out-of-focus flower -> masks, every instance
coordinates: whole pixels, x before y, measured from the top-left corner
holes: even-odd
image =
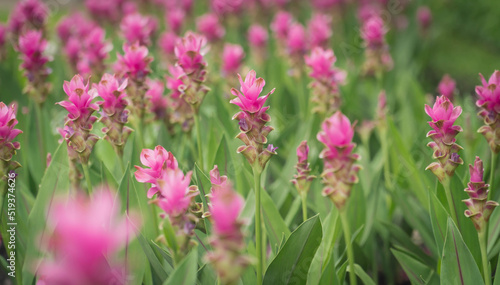
[[[108,57],[108,53],[112,50],[112,45],[105,40],[105,32],[101,27],[95,26],[89,33],[86,37],[83,46],[82,44],[80,64],[84,62],[95,75],[100,76],[104,72],[105,68],[104,60]],[[84,73],[82,69],[82,73]]]
[[[308,192],[312,181],[315,177],[314,175],[309,175],[311,170],[308,162],[309,146],[307,145],[307,141],[302,141],[297,149],[297,153],[298,161],[296,167],[297,173],[292,181],[291,181],[295,186],[300,195],[303,192]]]
[[[214,168],[209,172],[210,176],[211,186],[212,184],[211,192],[215,192],[224,187],[226,187],[227,182],[228,184],[228,180],[227,176],[223,175],[221,176],[217,165],[214,165]]]
[[[7,40],[7,27],[3,24],[0,23],[0,60],[1,62],[4,58],[5,60],[5,44]]]
[[[470,198],[462,201],[468,206],[468,210],[465,210],[465,215],[472,220],[477,231],[482,233],[487,227],[487,223],[493,210],[499,205],[496,201],[488,201],[489,185],[484,182],[483,177],[483,172],[484,172],[482,160],[477,156],[473,165],[469,165],[470,176],[470,180],[465,190]]]
[[[122,16],[123,9],[125,5],[129,1],[119,0],[109,0],[105,1],[99,0],[85,0],[85,6],[89,11],[91,16],[95,19],[100,22],[104,22],[115,23],[119,22]]]
[[[20,143],[14,140],[22,131],[15,128],[19,121],[16,119],[17,105],[15,104],[8,106],[2,102],[0,102],[0,179],[2,179],[8,172],[17,168],[21,165],[17,162],[12,160],[12,156],[16,154],[16,150],[20,150]]]
[[[331,23],[331,19],[329,16],[319,13],[315,13],[309,22],[308,25],[309,43],[312,48],[317,47],[324,47],[324,48],[328,46],[328,42],[332,35]]]
[[[339,111],[338,111],[322,123],[321,129],[316,138],[325,145],[325,149],[320,154],[320,158],[322,158],[324,163],[324,169],[322,174],[323,182],[326,186],[323,190],[323,195],[329,197],[339,211],[343,210],[351,193],[352,186],[358,182],[357,172],[362,168],[354,163],[360,158],[358,154],[351,153],[356,145],[352,142],[354,130],[348,118]]]
[[[451,100],[453,100],[453,96],[456,88],[456,81],[447,74],[445,74],[440,82],[438,86],[438,90],[439,94],[443,95],[450,99]]]
[[[378,15],[372,17],[365,22],[362,28],[361,36],[365,42],[366,46],[372,48],[377,48],[381,46],[385,43],[385,35],[387,32],[383,19]]]
[[[231,93],[237,97],[229,102],[240,107],[241,111],[234,115],[232,118],[238,120],[240,133],[236,136],[246,144],[237,149],[237,153],[242,153],[247,159],[252,166],[258,170],[262,171],[272,155],[276,155],[275,148],[271,143],[265,148],[267,141],[267,136],[274,128],[265,124],[272,119],[266,112],[270,106],[262,107],[269,96],[276,89],[272,89],[267,95],[259,97],[265,85],[264,79],[256,77],[256,72],[252,69],[246,76],[244,82],[238,73],[238,76],[241,87],[239,91],[234,88],[231,89]]]
[[[299,23],[293,23],[289,28],[287,35],[287,45],[288,51],[292,56],[295,55],[303,56],[307,50],[307,46],[308,40],[306,31],[303,25]]]
[[[257,24],[254,24],[249,28],[247,37],[250,45],[253,47],[258,48],[266,47],[268,39],[268,34],[267,29],[262,26]]]
[[[240,45],[236,44],[232,44],[226,43],[224,46],[222,58],[222,71],[224,76],[230,75],[238,72],[241,66],[245,54],[243,49]]]
[[[500,71],[495,71],[487,82],[481,73],[480,76],[482,85],[476,86],[475,90],[479,98],[476,102],[476,105],[481,108],[479,115],[483,120],[485,124],[477,131],[480,133],[486,138],[491,149],[495,153],[500,153]]]
[[[178,37],[174,32],[168,31],[161,34],[159,39],[158,42],[158,46],[163,54],[167,59],[169,63],[174,63],[175,61],[175,55],[174,51],[175,49],[175,45],[178,39]]]
[[[436,97],[436,102],[432,108],[426,104],[425,111],[431,118],[429,125],[434,129],[427,133],[427,136],[434,140],[427,145],[433,149],[433,158],[437,160],[437,161],[430,164],[426,169],[430,169],[442,183],[446,180],[452,177],[457,166],[463,164],[463,161],[458,154],[458,151],[462,149],[462,147],[455,143],[457,134],[463,131],[461,127],[453,124],[460,115],[463,109],[460,106],[454,107],[452,102],[445,96]]]
[[[305,62],[311,71],[308,75],[315,80],[309,85],[313,93],[312,101],[315,105],[312,111],[322,114],[335,113],[339,108],[341,103],[341,99],[338,85],[345,83],[346,72],[334,67],[334,63],[336,62],[336,57],[331,49],[326,50],[320,47],[317,47],[312,50],[311,54],[305,56]]]
[[[293,21],[293,17],[290,13],[283,11],[279,11],[275,16],[271,24],[271,29],[278,40],[278,41],[282,41],[286,40],[290,26],[291,26]]]
[[[213,11],[217,14],[222,16],[228,14],[235,14],[239,13],[242,9],[245,2],[242,0],[211,0],[211,7]]]
[[[225,29],[219,22],[219,18],[214,13],[209,13],[199,16],[196,21],[196,25],[197,31],[205,36],[209,42],[213,42],[221,39],[225,34]]]
[[[181,32],[182,27],[185,17],[185,11],[179,8],[173,8],[175,9],[168,10],[166,13],[166,18],[165,18],[167,23],[170,28],[170,30],[177,34]]]
[[[14,40],[17,41],[18,37],[25,32],[29,30],[37,30],[42,31],[46,22],[49,12],[48,8],[42,1],[36,0],[22,0],[17,3],[10,15],[9,19],[8,28],[10,32],[14,36]]]
[[[311,4],[315,9],[323,11],[331,8],[335,6],[336,5],[343,3],[341,2],[346,2],[343,0],[313,0]]]
[[[193,198],[199,194],[196,186],[189,187],[191,179],[192,173],[191,171],[184,175],[182,171],[178,169],[168,169],[162,173],[162,177],[157,181],[158,183],[159,194],[157,204],[171,219],[176,218],[184,214],[188,209],[193,200]]]
[[[145,82],[148,86],[148,90],[145,95],[149,102],[150,109],[155,115],[155,119],[159,120],[163,120],[167,118],[168,106],[168,101],[164,94],[165,86],[164,82],[160,80],[155,80],[149,79]]]
[[[185,74],[182,68],[178,66],[171,65],[168,68],[170,75],[166,77],[166,87],[171,91],[170,95],[171,107],[172,113],[171,111],[170,122],[173,123],[177,123],[181,125],[183,131],[187,132],[191,130],[194,122],[194,114],[190,104],[182,98],[184,88]]]
[[[97,190],[90,199],[81,195],[74,198],[70,198],[66,201],[62,200],[56,201],[48,215],[47,226],[54,231],[49,237],[42,240],[41,250],[47,253],[48,257],[42,260],[37,272],[39,279],[38,284],[94,284],[98,285],[113,284],[127,284],[128,275],[126,261],[117,259],[119,253],[124,246],[133,239],[134,234],[132,222],[120,214],[120,206],[110,189],[102,188]],[[136,228],[138,223],[134,222]]]
[[[129,44],[133,44],[138,43],[139,45],[148,46],[151,44],[151,39],[154,35],[157,28],[157,24],[156,20],[148,16],[144,16],[140,14],[131,14],[124,17],[120,24],[120,28],[123,35]]]
[[[417,10],[417,18],[419,26],[420,27],[422,31],[426,32],[429,28],[432,23],[432,14],[430,8],[426,6],[420,6]]]
[[[365,62],[363,68],[363,73],[370,75],[376,75],[378,76],[384,71],[392,70],[393,62],[389,52],[389,48],[385,40],[385,36],[387,32],[383,19],[378,15],[374,15],[366,21],[363,24],[361,31],[361,36],[364,41],[365,47]]]

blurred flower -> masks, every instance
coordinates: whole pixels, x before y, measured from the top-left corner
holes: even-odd
[[[222,72],[225,77],[231,74],[237,73],[241,67],[242,62],[245,55],[243,49],[240,45],[236,44],[232,44],[226,43],[224,46],[222,57]]]
[[[196,21],[196,29],[202,34],[206,37],[209,42],[213,42],[222,39],[225,34],[225,29],[219,22],[219,18],[214,13],[209,13],[199,16]]]
[[[190,170],[185,176],[180,169],[167,169],[162,172],[162,176],[157,180],[159,192],[157,204],[171,219],[176,218],[184,214],[188,209],[194,197],[198,195],[199,193],[196,186],[189,187],[191,179],[192,173]]]
[[[173,9],[169,9],[166,13],[166,18],[165,18],[167,23],[170,28],[170,30],[177,34],[181,32],[182,27],[185,17],[185,11],[179,8],[175,8]]]
[[[22,0],[18,1],[16,5],[12,11],[9,18],[8,28],[10,33],[14,36],[14,41],[17,41],[18,37],[29,30],[35,30],[42,31],[46,22],[49,12],[48,8],[42,1],[36,0]]]
[[[254,25],[251,25],[248,31],[248,35],[247,36],[250,46],[257,48],[261,48],[266,46],[267,44],[268,38],[268,34],[267,29],[262,26],[257,24],[252,24]]]
[[[272,119],[266,112],[270,106],[262,107],[269,96],[276,89],[272,89],[266,96],[259,97],[265,85],[264,79],[260,78],[256,78],[256,72],[252,69],[246,76],[244,82],[238,73],[238,76],[241,87],[239,91],[234,88],[231,89],[231,93],[237,97],[229,102],[240,107],[241,111],[234,115],[232,118],[238,120],[240,133],[236,136],[246,144],[238,148],[237,152],[242,153],[253,167],[261,171],[265,166],[272,155],[276,155],[275,148],[270,144],[267,148],[263,148],[267,142],[267,136],[274,128],[265,124]]]
[[[151,45],[151,39],[154,35],[157,28],[157,23],[155,19],[151,17],[142,15],[137,13],[138,14],[131,14],[124,17],[120,24],[120,28],[123,35],[129,44],[135,44],[137,43],[142,46],[147,46]]]
[[[479,97],[475,104],[482,109],[478,114],[483,120],[485,124],[477,131],[480,133],[486,138],[491,149],[495,153],[500,153],[500,71],[495,71],[487,82],[481,73],[480,75],[482,86],[476,86],[475,92]]]
[[[190,131],[194,122],[194,114],[190,104],[182,98],[184,88],[185,74],[182,68],[178,66],[170,65],[168,68],[170,75],[166,75],[166,87],[170,90],[171,110],[170,123],[177,123],[181,125],[183,131],[187,132]]]
[[[211,0],[211,7],[214,12],[219,15],[234,14],[236,14],[240,12],[246,2],[242,0]]]
[[[126,2],[127,1],[121,0],[109,0],[105,1],[99,0],[85,0],[85,5],[88,10],[90,15],[99,22],[103,22],[116,23],[121,19],[122,15],[123,8]]]
[[[429,125],[434,129],[427,133],[427,136],[434,140],[427,145],[433,149],[433,158],[438,161],[430,164],[426,169],[430,169],[442,183],[453,175],[457,165],[464,164],[457,152],[463,148],[455,143],[456,139],[455,136],[460,132],[462,132],[462,127],[453,124],[460,115],[463,109],[460,106],[454,107],[452,102],[445,96],[436,97],[436,101],[433,107],[425,105],[425,111],[431,118]]]
[[[158,44],[161,49],[162,52],[169,58],[172,56],[174,56],[175,44],[177,41],[178,37],[175,33],[167,31],[163,33],[160,37]]]
[[[430,8],[426,6],[420,6],[417,10],[417,18],[419,26],[420,27],[422,31],[426,32],[432,23],[432,14]]]
[[[453,96],[456,88],[456,81],[447,74],[445,74],[441,80],[438,86],[438,91],[440,95],[444,95],[452,101],[453,100]]]
[[[307,50],[307,46],[308,40],[306,31],[303,25],[299,23],[294,23],[289,27],[287,35],[287,45],[288,51],[292,56],[295,55],[303,56]]]
[[[49,255],[42,260],[37,272],[39,279],[38,284],[94,284],[98,285],[113,284],[126,284],[128,276],[126,261],[117,259],[119,251],[132,239],[134,235],[132,222],[120,214],[120,205],[113,192],[106,188],[102,188],[95,191],[90,198],[79,195],[66,201],[60,200],[55,203],[48,215],[47,223],[49,228],[54,231],[48,238],[43,236],[41,250]]]
[[[463,214],[472,220],[477,231],[480,232],[486,230],[488,220],[495,207],[499,205],[496,201],[488,201],[489,185],[484,182],[483,177],[483,163],[480,158],[476,156],[474,165],[469,165],[470,176],[470,180],[465,190],[470,198],[463,201],[469,209]]]
[[[389,52],[389,48],[385,40],[385,36],[387,32],[383,19],[378,15],[374,15],[366,21],[363,24],[361,31],[361,36],[364,41],[365,47],[365,62],[363,68],[363,73],[370,75],[380,76],[382,72],[391,70],[393,66],[393,62]]]
[[[150,168],[143,168],[135,165],[136,170],[137,170],[134,174],[138,182],[145,183],[152,183],[151,188],[148,190],[147,197],[151,198],[160,191],[159,186],[158,180],[162,178],[167,169],[175,170],[179,167],[176,159],[171,152],[167,152],[162,146],[156,146],[154,150],[148,149],[143,149],[140,156],[141,163]]]
[[[348,118],[339,111],[338,111],[322,123],[321,130],[317,135],[317,139],[324,144],[326,148],[321,152],[319,157],[323,159],[324,165],[322,176],[325,187],[322,194],[329,197],[339,211],[343,210],[351,193],[352,186],[358,182],[357,172],[362,168],[354,163],[360,159],[360,155],[351,153],[355,145],[352,141],[354,133],[354,129]]]
[[[209,172],[210,176],[211,186],[212,184],[211,191],[211,192],[215,192],[226,186],[227,182],[228,184],[228,180],[227,176],[223,175],[221,176],[217,165],[214,165],[214,168]]]
[[[298,161],[296,167],[297,173],[292,181],[291,181],[295,186],[300,195],[303,192],[308,192],[312,181],[316,177],[313,175],[309,175],[311,170],[308,162],[309,146],[307,145],[307,141],[302,141],[298,147],[296,152],[297,152]]]
[[[149,104],[151,112],[155,114],[155,120],[162,120],[167,118],[168,106],[168,100],[164,95],[165,85],[163,81],[159,80],[153,80],[148,78],[146,82],[147,86],[148,86],[148,90],[145,95],[148,100],[150,104]]]
[[[105,68],[104,60],[108,57],[108,53],[112,50],[112,45],[105,40],[105,31],[101,27],[95,26],[86,36],[83,44],[81,47],[81,54],[80,65],[83,61],[95,75],[100,76],[104,72]],[[84,74],[83,70],[80,72]]]
[[[328,47],[328,42],[332,35],[331,23],[331,19],[329,16],[319,13],[315,13],[312,17],[308,24],[308,32],[310,40],[309,40],[311,48],[318,47]]]
[[[99,110],[99,106],[91,101],[97,96],[92,92],[89,93],[89,85],[88,80],[85,84],[83,77],[79,75],[75,75],[70,82],[65,81],[63,87],[64,91],[68,97],[68,101],[61,101],[57,103],[66,109],[68,113],[63,131],[63,136],[68,145],[68,149],[75,151],[78,155],[81,163],[84,164],[88,163],[89,157],[95,144],[99,138],[95,135],[90,133],[97,118],[93,114],[94,112]]]
[[[290,27],[293,21],[293,17],[290,13],[283,11],[279,11],[275,16],[272,22],[270,27],[278,41],[278,42],[286,40],[288,33]]]
[[[129,111],[125,109],[127,105],[125,89],[127,85],[127,78],[120,84],[114,75],[104,74],[99,84],[93,84],[94,91],[105,101],[99,101],[95,103],[102,107],[100,122],[101,122],[106,126],[101,130],[105,135],[104,137],[114,148],[119,157],[123,156],[123,150],[128,137],[133,130],[125,125],[127,123]]]
[[[20,167],[19,163],[15,161],[12,161],[12,156],[16,154],[16,150],[20,150],[20,143],[13,141],[22,131],[15,128],[19,121],[16,119],[17,107],[16,103],[9,106],[0,101],[0,180],[10,171]]]
[[[318,10],[324,10],[329,9],[335,6],[336,5],[340,4],[345,1],[343,0],[313,0],[311,4],[312,4],[313,7]]]
[[[362,28],[361,35],[367,47],[372,48],[377,48],[385,44],[385,34],[388,32],[384,26],[385,25],[383,20],[379,15],[373,16],[365,22]]]
[[[4,60],[6,57],[5,43],[7,42],[7,26],[3,25],[5,24],[0,23],[0,61]]]

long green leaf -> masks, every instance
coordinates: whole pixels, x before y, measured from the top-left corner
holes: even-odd
[[[439,284],[439,281],[436,277],[434,269],[433,269],[417,260],[411,256],[402,251],[391,249],[391,251],[394,255],[409,278],[412,284]]]
[[[197,271],[198,267],[197,260],[198,251],[195,247],[179,264],[172,273],[169,277],[162,285],[192,285],[196,284],[197,276]]]

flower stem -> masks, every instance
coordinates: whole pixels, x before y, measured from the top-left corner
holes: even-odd
[[[478,232],[478,234],[480,246],[482,260],[484,279],[485,285],[490,285],[491,283],[491,277],[489,273],[488,261],[487,254],[487,232],[486,227],[482,227],[484,228]]]
[[[493,183],[494,185],[494,176],[496,165],[498,155],[494,152],[492,150],[491,155],[491,162],[490,173],[489,182],[490,186],[489,188],[490,190],[488,194],[488,200],[490,200],[492,195],[493,195],[492,193],[494,190],[495,189]]]
[[[305,191],[300,192],[302,203],[303,221],[305,222],[307,219],[307,192]]]
[[[262,233],[261,210],[261,195],[260,182],[261,172],[254,168],[253,171],[254,178],[255,198],[255,227],[257,262],[257,283],[258,285],[262,284],[263,276],[263,256]]]
[[[345,210],[341,210],[339,214],[340,214],[341,221],[344,234],[345,241],[347,249],[347,252],[349,267],[350,285],[356,285],[357,280],[354,267],[354,256],[353,249],[351,241],[351,236],[350,229],[346,215],[346,211]]]
[[[197,111],[196,111],[193,106],[194,117],[195,125],[197,136],[197,142],[198,156],[198,160],[200,164],[200,167],[203,171],[204,169],[204,164],[202,152],[201,143],[202,142],[201,137],[201,132],[199,119],[199,115]]]
[[[385,185],[388,190],[391,190],[393,185],[390,176],[390,175],[389,152],[387,140],[387,131],[385,130],[380,130],[379,132],[382,149],[384,157],[384,175]]]
[[[37,120],[38,133],[40,150],[41,154],[42,162],[46,160],[46,152],[44,136],[43,124],[41,106],[39,103],[34,103],[35,107],[35,112]]]
[[[92,186],[90,176],[88,165],[89,164],[82,163],[82,167],[84,172],[84,175],[86,180],[88,192],[90,195],[92,192]]]
[[[442,184],[445,190],[445,192],[447,199],[450,212],[452,218],[455,223],[460,230],[460,227],[458,221],[456,210],[454,204],[453,198],[450,187],[450,178],[446,176],[445,180],[443,180]]]

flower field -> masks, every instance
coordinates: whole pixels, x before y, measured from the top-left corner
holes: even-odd
[[[499,3],[455,1],[360,0],[22,0],[0,3],[0,279],[2,284],[44,285],[159,284],[173,285],[238,284],[472,284],[499,285],[500,264],[500,161],[500,35],[498,31]]]

